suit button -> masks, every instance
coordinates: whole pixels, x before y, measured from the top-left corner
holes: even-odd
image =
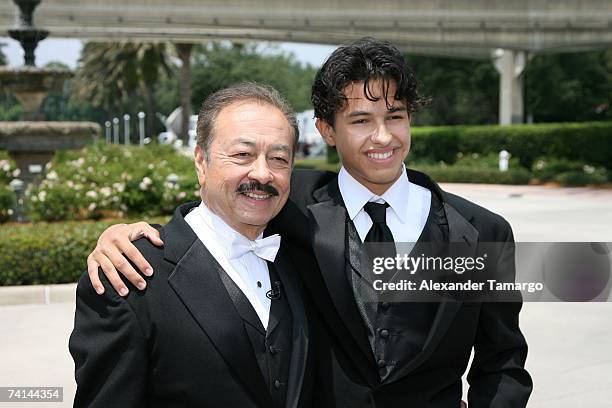
[[[385,311],[389,309],[391,305],[391,303],[389,302],[382,302],[380,305],[382,310]]]
[[[275,355],[276,354],[278,350],[275,347],[271,346],[269,347],[269,351],[271,355]]]
[[[386,339],[389,337],[389,331],[386,329],[382,329],[381,331],[380,329],[380,334],[381,338]]]
[[[281,385],[282,385],[280,381],[279,380],[275,380],[274,383],[275,390],[276,389],[280,389]]]
[[[387,362],[383,359],[382,359],[378,361],[377,364],[379,368],[385,368],[387,364]]]

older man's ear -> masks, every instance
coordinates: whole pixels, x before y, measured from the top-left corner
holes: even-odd
[[[205,156],[205,153],[201,147],[197,145],[194,151],[195,161],[195,165],[199,184],[202,188],[205,184],[205,176],[207,164]]]

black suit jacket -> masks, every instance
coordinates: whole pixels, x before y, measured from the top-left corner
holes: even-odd
[[[459,407],[462,390],[461,377],[467,368],[472,347],[475,353],[468,377],[470,385],[468,399],[469,407],[524,407],[532,389],[531,378],[524,368],[527,346],[518,326],[518,317],[521,306],[520,295],[514,303],[441,302],[422,352],[406,366],[399,368],[401,375],[392,383],[381,385],[377,367],[368,342],[367,333],[345,273],[345,225],[347,214],[340,198],[336,174],[295,170],[292,181],[291,200],[269,227],[313,252],[317,265],[302,277],[309,299],[317,313],[314,323],[317,341],[317,360],[321,377],[326,379],[320,386],[320,397],[329,397],[325,405],[341,407],[375,406],[380,407]],[[449,226],[449,241],[471,243],[476,251],[477,242],[506,242],[508,250],[498,256],[509,256],[513,259],[511,226],[503,218],[458,196],[444,192],[424,174],[408,170],[409,180],[427,188],[441,200]]]
[[[131,290],[127,298],[120,298],[105,280],[105,296],[96,295],[85,273],[78,284],[75,326],[70,339],[70,350],[76,364],[77,390],[74,407],[271,407],[272,400],[244,326],[250,317],[239,314],[220,278],[218,264],[185,221],[184,216],[196,203],[190,203],[178,208],[173,218],[161,231],[165,246],[161,248],[153,246],[144,238],[134,243],[154,268],[155,274],[148,279],[147,291]],[[284,239],[274,264],[280,275],[293,317],[292,346],[289,380],[287,386],[287,407],[307,406],[311,392],[313,371],[309,357],[309,332],[296,269],[300,262],[299,251],[292,251]]]

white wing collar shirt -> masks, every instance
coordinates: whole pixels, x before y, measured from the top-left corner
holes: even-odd
[[[267,329],[271,300],[265,295],[271,288],[267,261],[273,262],[280,246],[280,238],[278,234],[264,238],[260,235],[254,242],[230,227],[225,221],[208,209],[203,202],[185,216],[185,220],[215,259],[240,289],[252,305],[262,323],[263,327]]]
[[[402,174],[388,190],[380,196],[373,193],[355,179],[342,167],[339,173],[338,180],[339,188],[349,216],[355,226],[362,243],[372,225],[372,220],[362,207],[368,202],[386,203],[390,205],[386,211],[386,222],[392,233],[395,242],[416,242],[424,229],[429,214],[431,203],[431,192],[425,188],[409,181],[406,171],[403,165]]]

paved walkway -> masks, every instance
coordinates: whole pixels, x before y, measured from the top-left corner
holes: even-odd
[[[525,304],[521,317],[521,324],[530,346],[528,367],[534,379],[535,387],[529,406],[535,408],[573,408],[577,406],[592,408],[606,408],[612,405],[612,304],[591,304],[532,303]],[[512,223],[517,241],[599,241],[612,242],[612,190],[572,189],[556,189],[540,187],[520,187],[449,184],[442,187],[461,195],[505,216]],[[64,403],[20,403],[17,407],[70,407],[74,393],[73,366],[67,347],[74,311],[74,303],[64,302],[45,305],[28,305],[0,306],[0,354],[3,360],[0,366],[0,386],[64,386]],[[15,406],[8,403],[0,403],[0,408]]]

